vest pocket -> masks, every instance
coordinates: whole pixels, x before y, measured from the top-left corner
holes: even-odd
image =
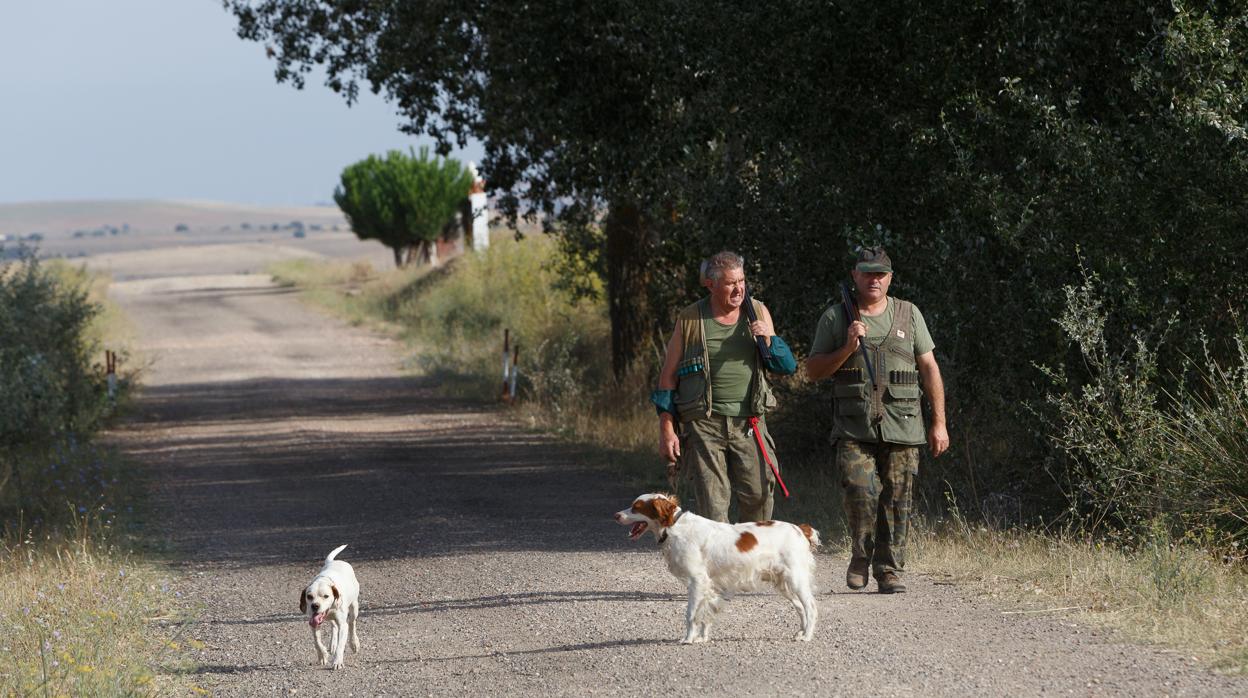
[[[677,410],[680,414],[682,419],[691,418],[696,413],[699,417],[706,407],[702,405],[705,397],[706,385],[705,373],[693,373],[679,378],[675,399]]]
[[[910,384],[889,384],[887,388],[888,403],[898,414],[914,416],[919,414],[919,399],[922,391],[918,385]]]
[[[836,415],[853,416],[863,416],[867,414],[869,403],[865,397],[866,383],[846,383],[844,384],[834,384],[832,390],[834,401],[834,411]]]

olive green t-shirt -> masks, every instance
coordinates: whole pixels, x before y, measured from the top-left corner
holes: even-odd
[[[710,317],[704,321],[705,342],[708,353],[712,395],[712,413],[727,416],[738,417],[750,415],[749,390],[753,374],[756,345],[751,333],[743,310],[736,325],[724,325]]]
[[[828,307],[820,318],[811,351],[812,354],[831,353],[843,346],[846,338],[846,326],[842,319],[843,314],[839,304]],[[889,296],[886,311],[876,316],[861,316],[867,330],[866,342],[874,346],[880,344],[885,338],[893,322],[894,317],[895,301]],[[919,309],[915,305],[912,309],[911,331],[914,339],[914,353],[916,357],[934,350],[934,343]]]

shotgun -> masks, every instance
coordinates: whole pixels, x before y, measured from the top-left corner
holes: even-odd
[[[772,357],[766,338],[759,336],[755,336],[757,348],[761,359],[764,365],[771,363]],[[747,285],[745,288],[744,299],[744,307],[748,320],[751,324],[758,321],[758,319],[752,304],[752,299]]]
[[[841,283],[840,287],[843,305],[848,324],[861,319],[857,307],[852,298],[847,284]],[[860,344],[859,348],[868,371],[872,384],[874,389],[876,386],[876,381],[872,365],[869,358],[864,341],[865,337],[860,339]]]

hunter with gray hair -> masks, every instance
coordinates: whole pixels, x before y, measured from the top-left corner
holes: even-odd
[[[775,333],[771,315],[764,304],[747,296],[743,258],[732,251],[721,251],[700,264],[701,283],[710,291],[707,296],[681,310],[667,348],[656,391],[651,394],[659,417],[659,452],[693,486],[697,514],[726,523],[731,499],[735,495],[740,521],[757,521],[771,519],[775,478],[767,463],[775,461],[774,444],[765,426],[765,412],[776,404],[766,378],[767,371],[788,375],[797,369],[790,347]],[[768,359],[761,357],[756,337],[770,350]],[[756,320],[751,322],[743,304],[751,302]]]

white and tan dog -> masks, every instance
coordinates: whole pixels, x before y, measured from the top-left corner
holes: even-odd
[[[631,525],[630,538],[636,539],[649,529],[653,531],[671,573],[687,585],[688,599],[685,634],[681,644],[706,642],[716,613],[733,592],[754,590],[768,582],[797,608],[802,623],[794,640],[811,641],[815,630],[817,615],[813,581],[815,566],[813,551],[820,543],[818,532],[807,524],[798,525],[775,521],[730,524],[713,521],[681,509],[675,495],[653,493],[639,496],[629,508],[616,513],[614,517],[619,524]]]
[[[359,610],[359,586],[351,564],[334,558],[348,545],[344,544],[333,550],[325,559],[324,566],[317,575],[300,593],[300,611],[308,616],[320,664],[324,666],[328,664],[332,654],[332,669],[343,669],[345,650],[348,640],[354,653],[359,651],[359,641],[356,631],[356,621]],[[330,646],[328,650],[321,641],[320,627],[327,619],[331,624]]]

